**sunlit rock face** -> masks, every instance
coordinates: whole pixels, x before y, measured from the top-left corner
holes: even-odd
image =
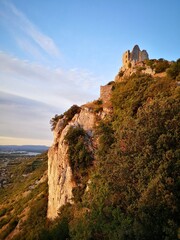
[[[48,181],[49,189],[48,210],[48,215],[47,213],[48,218],[53,219],[58,216],[58,210],[60,207],[68,202],[72,203],[72,188],[73,188],[75,184],[73,181],[72,172],[69,164],[67,150],[68,152],[68,147],[64,141],[63,137],[65,136],[65,132],[67,131],[67,127],[62,133],[61,138],[60,136],[59,142],[51,147],[48,153]]]
[[[84,106],[79,113],[74,115],[71,121],[70,121],[64,126],[64,120],[63,118],[59,120],[54,131],[54,141],[52,146],[49,150],[48,155],[48,184],[49,188],[48,205],[47,217],[50,219],[54,219],[58,216],[59,208],[67,203],[73,203],[73,197],[72,190],[76,185],[69,162],[68,155],[68,146],[65,140],[65,137],[68,131],[71,126],[77,127],[79,126],[83,128],[90,137],[94,136],[93,135],[93,128],[95,124],[96,118],[96,114],[90,109]]]

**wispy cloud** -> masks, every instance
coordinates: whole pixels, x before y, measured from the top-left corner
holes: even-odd
[[[76,104],[80,105],[98,98],[99,92],[99,87],[101,79],[94,76],[87,71],[75,69],[65,70],[58,68],[54,69],[52,68],[47,68],[41,65],[21,60],[4,53],[0,52],[0,110],[1,114],[0,123],[0,142],[3,142],[3,136],[5,140],[10,141],[10,138],[32,139],[40,139],[48,141],[52,138],[50,130],[49,120],[56,114],[60,114],[67,110],[71,105]],[[15,140],[11,139],[11,143]]]
[[[36,53],[40,49],[42,50],[49,55],[55,57],[59,57],[60,53],[60,52],[53,39],[45,34],[40,30],[38,28],[34,23],[30,21],[26,15],[18,9],[17,8],[14,4],[9,1],[3,1],[0,3],[4,5],[4,9],[1,9],[0,12],[1,20],[3,20],[7,23],[8,21],[7,28],[15,33],[15,38],[16,38],[19,45],[19,46],[23,47],[26,45],[22,43],[24,38],[25,42],[29,41],[28,43],[33,49],[37,48]],[[32,54],[34,51],[30,53]],[[21,41],[19,39],[20,37]]]
[[[37,101],[32,100],[27,98],[19,97],[19,96],[3,92],[0,92],[0,110],[1,114],[0,125],[0,129],[1,137],[8,138],[21,138],[34,139],[49,140],[52,138],[52,134],[50,133],[50,129],[49,120],[54,113],[57,109]]]
[[[36,45],[32,44],[32,41],[26,38],[20,37],[15,37],[16,41],[16,42],[21,49],[26,53],[27,53],[31,56],[33,56],[33,58],[41,62],[44,62],[45,58],[41,51],[38,49]]]
[[[39,101],[55,106],[59,104],[63,106],[64,110],[68,107],[73,104],[81,104],[92,100],[97,98],[99,93],[99,86],[103,79],[101,79],[88,72],[88,71],[76,69],[64,70],[60,68],[51,68],[40,65],[19,59],[11,56],[5,53],[0,52],[0,90]]]
[[[80,105],[98,98],[99,94],[99,85],[104,81],[100,77],[96,77],[89,71],[76,68],[72,69],[65,69],[58,67],[54,68],[49,66],[49,67],[29,61],[20,59],[19,57],[15,57],[4,52],[0,52],[0,110],[1,114],[0,123],[0,145],[4,139],[13,142],[17,138],[22,140],[26,138],[33,139],[49,140],[51,137],[49,121],[56,113],[61,114],[69,107],[74,104]],[[14,5],[9,1],[1,0],[0,4],[4,6],[0,8],[0,19],[10,32],[16,42],[23,52],[28,53],[40,62],[45,59],[45,63],[47,58],[56,60],[59,59],[60,51],[52,38],[43,33],[38,28],[31,20]]]

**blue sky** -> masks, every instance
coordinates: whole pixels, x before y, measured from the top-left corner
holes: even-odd
[[[122,64],[121,60],[123,52],[137,44],[143,49],[147,50],[150,58],[164,58],[172,61],[180,58],[180,0],[170,0],[122,0],[65,0],[33,0],[29,1],[19,0],[0,0],[0,110],[1,114],[0,123],[0,144],[41,144],[52,145],[52,135],[50,128],[49,121],[56,113],[60,114],[75,103],[79,105],[99,98],[99,86],[113,80]]]

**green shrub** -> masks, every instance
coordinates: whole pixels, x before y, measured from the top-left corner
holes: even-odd
[[[119,77],[123,77],[124,73],[124,71],[120,71],[118,74]]]
[[[54,117],[50,120],[51,128],[52,132],[54,130],[56,126],[58,121],[64,117],[65,117],[63,127],[61,128],[64,128],[67,124],[74,116],[75,114],[80,112],[81,108],[76,105],[71,106],[66,112],[63,113],[65,114],[57,115],[56,113],[55,117]]]
[[[86,186],[86,185],[81,184],[80,186],[74,187],[72,191],[74,198],[73,199],[76,203],[81,202],[82,202],[82,197],[84,193]]]
[[[0,217],[4,216],[6,214],[7,210],[8,209],[4,208],[0,210]]]
[[[114,85],[114,81],[110,81],[107,85]]]
[[[155,72],[158,73],[165,72],[168,67],[169,67],[169,62],[166,60],[162,59],[158,61],[157,61],[155,65]]]
[[[70,164],[73,174],[74,177],[77,182],[81,182],[82,177],[86,175],[87,174],[87,170],[92,164],[93,157],[92,152],[89,148],[90,140],[90,138],[86,133],[81,127],[70,127],[70,128],[67,134],[66,135],[65,139],[67,142],[69,147],[68,152],[69,156]]]
[[[56,126],[58,121],[59,121],[59,119],[63,118],[63,115],[60,115],[56,114],[50,121],[51,127],[51,131],[53,131],[54,130]]]
[[[74,105],[70,107],[70,109],[65,112],[64,113],[65,118],[66,116],[67,121],[69,121],[73,118],[75,114],[79,113],[81,109],[79,106],[75,105]]]
[[[103,101],[100,99],[93,101],[93,104],[91,106],[93,110],[94,113],[97,113],[103,110],[102,103],[103,105]]]
[[[3,218],[0,220],[0,229],[5,225],[10,222],[11,219],[10,216],[7,216]]]
[[[19,219],[12,219],[6,229],[2,232],[0,236],[2,238],[0,239],[5,239],[16,227],[19,221],[17,220]]]
[[[102,105],[102,103],[103,103],[101,99],[99,99],[93,102],[93,103],[98,105]]]
[[[172,79],[176,79],[180,73],[180,59],[179,59],[175,62],[171,63],[170,67],[167,69],[167,72],[168,76],[172,78]]]
[[[146,65],[148,66],[153,70],[154,69],[156,60],[154,59],[148,59],[150,60],[145,60]]]

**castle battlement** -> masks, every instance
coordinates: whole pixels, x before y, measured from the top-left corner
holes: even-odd
[[[122,68],[124,69],[128,69],[130,67],[128,66],[133,66],[137,63],[143,61],[147,59],[149,59],[149,58],[148,54],[146,50],[143,50],[141,51],[138,45],[135,45],[131,53],[130,50],[128,50],[124,53],[122,58],[123,66]]]

